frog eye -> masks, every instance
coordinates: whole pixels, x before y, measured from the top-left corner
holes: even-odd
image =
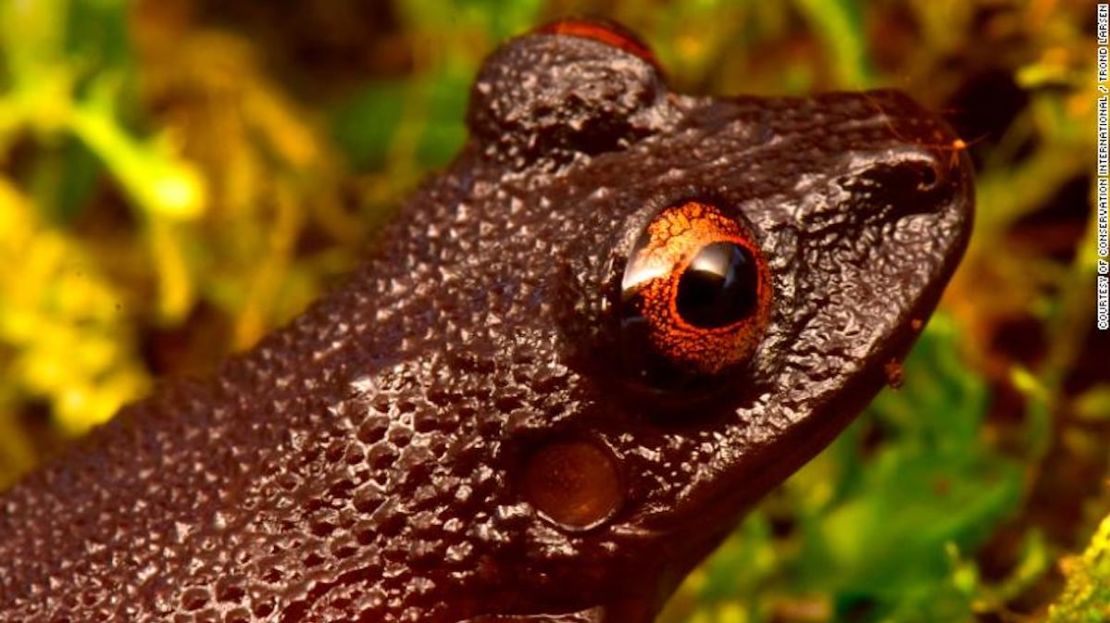
[[[659,64],[650,48],[631,32],[613,22],[604,22],[579,19],[565,19],[542,26],[536,30],[537,33],[570,36],[589,39],[620,49],[636,56],[659,69]]]
[[[670,388],[688,383],[691,378],[711,377],[748,361],[762,337],[769,317],[772,290],[769,269],[757,243],[745,227],[707,202],[690,200],[665,209],[650,222],[634,248],[625,269],[621,283],[620,312],[622,354],[632,376],[652,386]]]

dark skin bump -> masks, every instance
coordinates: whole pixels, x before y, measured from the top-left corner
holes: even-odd
[[[887,385],[893,389],[897,389],[901,387],[904,381],[904,372],[902,362],[895,360],[891,360],[884,366],[884,370],[887,380]]]

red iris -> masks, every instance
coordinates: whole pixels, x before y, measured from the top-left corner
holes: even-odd
[[[594,40],[623,50],[636,56],[658,68],[658,62],[650,49],[634,35],[621,27],[614,24],[580,19],[565,19],[542,26],[535,31],[539,33],[572,36]]]

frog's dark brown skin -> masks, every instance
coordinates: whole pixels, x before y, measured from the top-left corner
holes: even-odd
[[[887,91],[787,99],[689,97],[671,92],[647,58],[585,36],[547,33],[520,37],[491,55],[474,84],[469,119],[471,139],[452,167],[423,186],[381,237],[369,262],[342,287],[205,382],[170,381],[153,398],[131,406],[68,455],[30,476],[0,499],[0,621],[649,621],[686,572],[730,531],[746,508],[826,445],[883,386],[887,365],[902,358],[965,249],[973,211],[969,165],[950,129],[902,94]],[[644,227],[660,210],[693,197],[750,226],[771,271],[773,298],[768,325],[749,361],[714,379],[661,390],[630,379],[619,336],[620,274]],[[574,491],[536,490],[562,483]]]

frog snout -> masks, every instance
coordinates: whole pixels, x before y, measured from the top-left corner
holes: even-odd
[[[969,197],[971,186],[971,171],[968,158],[963,152],[962,142],[957,139],[958,147],[945,147],[910,145],[888,151],[871,163],[850,185],[856,192],[863,191],[884,205],[889,205],[900,215],[940,212],[951,206],[961,207]]]

